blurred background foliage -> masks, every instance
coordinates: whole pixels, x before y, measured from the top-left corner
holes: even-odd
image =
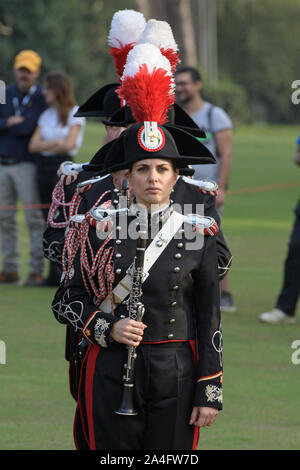
[[[117,79],[106,41],[112,17],[117,10],[127,8],[139,9],[144,12],[146,19],[154,18],[167,20],[171,25],[179,45],[182,65],[194,65],[202,72],[204,79],[203,96],[226,109],[236,123],[243,122],[264,121],[280,123],[297,123],[299,116],[299,107],[291,103],[291,83],[300,78],[300,63],[299,59],[300,45],[299,36],[300,0],[88,0],[11,0],[0,0],[0,78],[10,84],[13,80],[12,71],[13,59],[16,53],[25,48],[35,49],[43,58],[41,81],[47,72],[54,70],[63,70],[71,76],[78,104],[101,86]],[[212,78],[201,59],[200,46],[212,31],[211,23],[203,18],[207,1],[216,8],[213,12],[216,29],[213,33],[216,46],[214,54],[218,69],[217,75]]]

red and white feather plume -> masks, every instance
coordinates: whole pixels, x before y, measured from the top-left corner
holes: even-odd
[[[161,52],[169,61],[172,69],[172,73],[174,73],[179,62],[180,62],[178,52],[178,46],[175,41],[172,30],[170,26],[167,22],[163,21],[159,21],[152,19],[148,21],[146,26],[142,34],[137,43],[137,44],[142,44],[149,43],[154,45],[159,48]]]
[[[146,24],[145,18],[143,14],[134,10],[120,10],[113,15],[108,40],[108,44],[110,47],[109,51],[113,58],[118,76],[121,78],[126,61],[128,53],[135,45],[145,28]]]
[[[118,92],[121,99],[124,99],[129,107],[136,122],[139,123],[147,121],[155,122],[158,124],[164,124],[167,120],[167,113],[170,107],[174,104],[175,98],[174,90],[175,86],[170,63],[157,47],[151,44],[138,44],[129,52],[121,81],[121,85]]]

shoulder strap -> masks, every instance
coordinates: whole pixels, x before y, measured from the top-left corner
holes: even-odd
[[[212,127],[212,113],[215,106],[212,104],[211,104],[208,111],[208,123],[210,132],[213,134]]]
[[[171,241],[185,220],[185,216],[175,211],[173,212],[162,228],[154,238],[148,247],[145,252],[144,270],[145,274],[143,281],[144,282],[148,275],[151,268]],[[125,277],[117,284],[113,290],[114,300],[116,304],[120,303],[129,295],[131,288],[131,276],[128,272]],[[106,313],[111,312],[111,301],[110,296],[107,296],[100,305],[99,309]]]
[[[212,116],[213,110],[216,106],[212,104],[211,105],[208,112],[208,118],[209,128],[212,135],[213,137],[214,133],[212,129]],[[216,147],[216,157],[219,158],[218,150]]]

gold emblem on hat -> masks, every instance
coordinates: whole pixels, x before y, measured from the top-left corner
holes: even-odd
[[[145,121],[143,126],[139,129],[138,136],[138,141],[140,145],[143,149],[151,152],[155,152],[159,150],[164,147],[165,143],[165,137],[162,129],[158,128],[157,122],[149,121]]]
[[[147,136],[152,143],[155,142],[155,139],[160,139],[160,137],[158,133],[152,130],[150,130],[147,135]]]

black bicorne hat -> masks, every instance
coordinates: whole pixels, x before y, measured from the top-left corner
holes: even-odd
[[[104,160],[103,169],[98,172],[102,175],[129,168],[134,163],[141,160],[153,158],[166,159],[174,161],[177,168],[188,168],[188,164],[212,164],[216,162],[215,158],[208,149],[189,133],[175,127],[166,127],[158,125],[156,128],[148,130],[146,127],[147,123],[136,124],[123,132],[118,139],[116,139],[106,155]],[[149,135],[152,140],[153,143],[149,142]]]
[[[87,171],[96,172],[100,172],[104,167],[104,161],[109,151],[112,146],[118,139],[114,139],[101,147],[96,153],[90,161],[89,163],[82,166],[83,170]]]
[[[120,100],[115,90],[121,85],[118,83],[112,83],[104,86],[98,90],[88,98],[86,102],[82,104],[74,115],[76,117],[106,117],[111,116],[121,108]]]
[[[206,136],[205,132],[197,126],[197,125],[193,120],[184,110],[181,106],[175,103],[168,111],[167,117],[168,121],[162,125],[168,128],[171,126],[175,126],[179,128],[188,132],[194,136],[200,138],[205,138]],[[110,120],[103,119],[102,121],[104,124],[109,126],[124,127],[135,122],[133,117],[129,106],[124,106],[114,113]]]
[[[168,113],[168,123],[165,125],[167,126],[170,124],[174,125],[179,128],[191,134],[195,137],[200,138],[206,138],[205,131],[199,128],[195,122],[179,104],[174,103],[173,108],[170,109]],[[174,118],[172,117],[172,113],[174,114]]]
[[[135,121],[132,115],[130,107],[125,105],[126,106],[124,106],[118,110],[112,115],[110,120],[104,119],[102,119],[102,121],[105,125],[110,126],[121,127],[125,127],[129,124],[131,124],[135,123]]]

